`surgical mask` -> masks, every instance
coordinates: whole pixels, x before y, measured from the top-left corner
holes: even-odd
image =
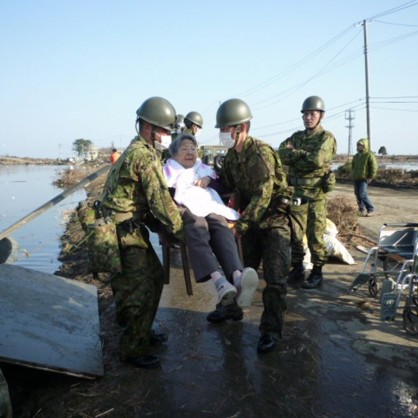
[[[160,151],[167,149],[169,149],[168,148],[172,141],[172,139],[171,135],[161,135],[160,137],[161,143],[157,141],[154,142],[155,148]]]
[[[235,139],[234,141],[231,137],[231,132],[220,132],[219,135],[220,142],[222,146],[224,146],[228,148],[232,148],[235,144]]]
[[[201,128],[197,128],[194,134],[195,138],[199,137],[201,133]]]

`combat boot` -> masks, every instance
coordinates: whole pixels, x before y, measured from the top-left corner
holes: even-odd
[[[309,276],[302,284],[302,288],[307,289],[311,289],[318,288],[322,283],[323,279],[322,270],[322,266],[314,266]]]
[[[289,283],[293,283],[304,280],[305,278],[305,272],[303,264],[303,262],[298,262],[300,263],[295,264],[290,272],[289,271],[287,282]]]
[[[160,344],[166,342],[168,339],[167,335],[164,333],[159,333],[156,331],[152,329],[150,335],[150,344],[153,345]]]
[[[234,301],[233,303],[225,306],[223,306],[219,303],[216,305],[216,309],[208,314],[206,318],[208,322],[215,323],[221,323],[227,320],[231,319],[234,321],[238,321],[243,319],[243,310]]]
[[[260,338],[258,343],[257,346],[257,352],[261,354],[263,354],[271,352],[275,350],[278,343],[278,336],[268,333],[264,333]]]
[[[140,356],[129,358],[125,361],[133,365],[138,368],[150,369],[155,368],[160,366],[160,362],[159,358],[151,354],[147,354],[149,355]]]

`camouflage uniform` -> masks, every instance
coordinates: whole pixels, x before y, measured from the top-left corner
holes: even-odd
[[[11,404],[8,387],[7,383],[2,373],[1,368],[0,370],[0,417],[3,418],[12,418],[12,409]]]
[[[116,304],[116,319],[125,329],[120,342],[122,360],[147,355],[149,347],[151,327],[156,314],[164,283],[164,275],[162,266],[149,240],[149,234],[144,225],[150,217],[158,220],[167,231],[180,238],[182,233],[182,221],[178,210],[171,197],[163,174],[160,156],[153,146],[147,143],[145,139],[138,135],[131,143],[112,168],[108,176],[104,189],[102,202],[104,209],[114,220],[117,226],[122,266],[122,272],[112,274],[111,284]]]
[[[266,286],[263,292],[263,299],[264,309],[259,327],[261,332],[281,336],[283,314],[286,309],[287,278],[290,262],[290,230],[288,218],[286,213],[287,207],[282,203],[282,199],[290,197],[285,176],[280,161],[272,148],[265,143],[248,136],[244,143],[242,151],[238,153],[233,149],[228,150],[220,176],[229,188],[238,192],[240,209],[242,214],[236,225],[238,231],[242,236],[244,264],[257,270],[263,260],[264,276]]]
[[[378,164],[375,156],[369,149],[369,143],[368,139],[364,138],[357,141],[357,145],[363,145],[363,149],[358,149],[351,162],[352,174],[354,182],[354,191],[359,210],[363,215],[366,211],[369,215],[374,212],[375,208],[368,194],[368,187],[369,181],[375,178],[378,170]]]
[[[324,130],[319,124],[313,133],[308,135],[306,131],[298,131],[280,145],[279,154],[283,163],[289,167],[288,176],[288,183],[295,188],[295,197],[305,198],[309,203],[292,207],[292,216],[302,228],[295,228],[295,236],[292,242],[292,265],[304,262],[303,235],[306,233],[313,264],[318,267],[324,265],[327,259],[326,248],[323,236],[326,226],[326,194],[324,190],[324,176],[330,171],[330,164],[336,153],[336,141],[332,133]],[[288,143],[292,143],[294,149],[288,148]]]

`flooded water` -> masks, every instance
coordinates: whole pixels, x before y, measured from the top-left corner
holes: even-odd
[[[63,191],[52,184],[61,171],[65,170],[67,166],[0,166],[0,231],[4,230]],[[24,267],[48,273],[54,273],[60,265],[58,258],[60,250],[60,244],[59,239],[64,230],[69,211],[77,206],[78,202],[87,196],[82,188],[59,203],[11,234],[19,245],[18,258],[15,264]]]

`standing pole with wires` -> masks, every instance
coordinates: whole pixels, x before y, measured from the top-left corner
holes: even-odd
[[[367,21],[363,20],[364,43],[365,66],[365,77],[366,99],[366,111],[367,131],[367,135],[369,142],[369,150],[371,150],[371,140],[370,117],[370,105],[369,88],[368,65],[368,55],[367,32]]]

